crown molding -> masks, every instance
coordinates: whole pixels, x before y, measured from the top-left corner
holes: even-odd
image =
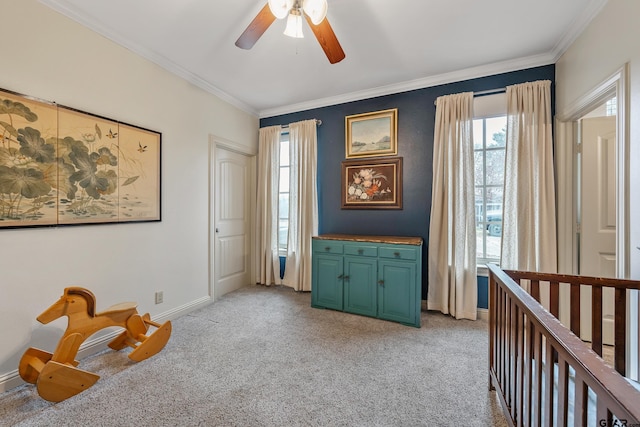
[[[609,0],[592,0],[583,11],[568,28],[561,39],[557,43],[552,50],[553,62],[557,62],[564,53],[586,28],[593,19],[597,16],[607,3]]]
[[[120,36],[112,30],[96,20],[81,14],[74,8],[64,5],[57,0],[39,0],[39,2],[59,13],[121,46],[161,67],[165,70],[181,78],[243,111],[255,116],[258,116],[258,111],[250,106],[232,96],[208,82],[200,77],[151,50],[143,47]]]
[[[479,66],[442,74],[374,88],[295,104],[262,110],[260,112],[260,118],[270,117],[350,102],[381,96],[405,92],[445,84],[477,78],[551,64],[555,62],[552,54],[541,54]]]
[[[259,117],[264,118],[349,102],[380,96],[409,91],[444,84],[528,68],[545,65],[554,64],[600,12],[609,0],[592,0],[567,30],[559,41],[550,52],[543,54],[476,67],[385,86],[301,103],[261,110]]]
[[[58,0],[38,0],[44,5],[148,60],[175,75],[247,113],[263,118],[318,108],[419,89],[533,67],[552,64],[556,62],[606,4],[608,0],[591,0],[581,15],[577,18],[550,52],[542,54],[489,64],[389,85],[283,106],[259,110],[241,101],[163,56],[123,38],[96,20],[82,15],[74,8],[63,4]]]

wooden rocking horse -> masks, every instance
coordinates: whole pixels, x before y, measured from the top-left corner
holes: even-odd
[[[161,324],[151,321],[149,314],[139,315],[134,302],[126,302],[115,305],[100,313],[95,312],[96,301],[94,294],[85,288],[77,287],[66,288],[61,298],[36,318],[39,322],[46,324],[63,316],[68,316],[68,325],[53,354],[36,348],[28,348],[19,362],[19,373],[23,380],[36,385],[40,396],[49,401],[60,402],[89,388],[99,379],[99,375],[76,368],[79,363],[75,358],[82,343],[89,337],[101,329],[109,327],[121,327],[125,330],[109,343],[109,347],[117,351],[129,346],[135,349],[127,357],[137,362],[148,358],[159,352],[168,341],[171,334],[171,321]],[[147,335],[150,325],[157,329],[151,334]]]

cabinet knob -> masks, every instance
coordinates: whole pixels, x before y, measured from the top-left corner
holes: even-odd
[[[325,251],[327,251],[327,252],[331,250],[331,248],[329,247],[325,247]]]
[[[378,283],[379,285],[384,287],[384,280],[379,280]]]
[[[364,251],[363,249],[358,249],[358,251],[357,251],[359,255],[362,255]]]
[[[336,278],[341,279],[344,277],[343,274],[341,274]]]
[[[394,252],[394,256],[396,257],[400,257],[400,253],[398,252]]]
[[[349,280],[350,276],[349,275],[345,275],[344,278],[344,280]]]

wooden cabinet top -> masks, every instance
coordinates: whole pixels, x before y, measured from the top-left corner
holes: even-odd
[[[390,244],[400,244],[421,246],[424,240],[420,237],[398,236],[382,236],[360,235],[336,234],[322,234],[324,235],[314,236],[313,239],[324,240],[335,240],[359,242],[385,243]]]

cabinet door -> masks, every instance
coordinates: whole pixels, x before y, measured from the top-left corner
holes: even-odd
[[[328,308],[339,310],[343,310],[343,260],[342,256],[313,253],[312,278],[312,306]]]
[[[395,321],[420,327],[419,309],[417,311],[416,288],[417,284],[416,267],[416,263],[383,259],[379,259],[378,264],[378,317],[383,319]]]
[[[376,302],[376,280],[377,260],[371,258],[351,256],[345,256],[344,261],[344,311],[369,316],[376,316],[377,309]]]

